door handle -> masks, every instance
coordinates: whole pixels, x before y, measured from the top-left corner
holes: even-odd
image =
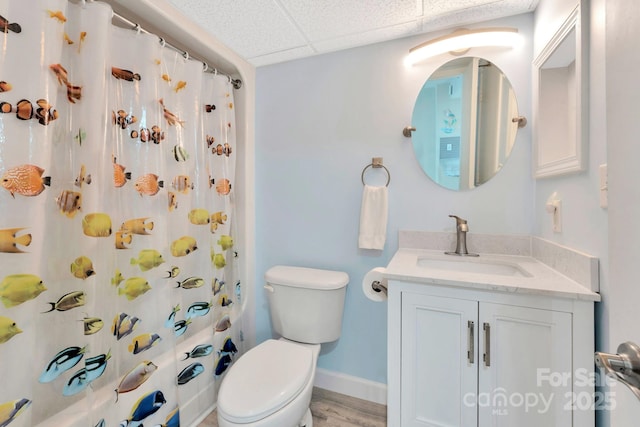
[[[626,342],[619,345],[617,350],[617,354],[611,354],[600,352],[595,352],[595,362],[597,366],[604,370],[607,375],[618,380],[624,384],[640,399],[640,347],[636,344],[632,342]]]
[[[484,324],[483,322],[484,338],[484,345],[485,351],[483,357],[484,363],[486,367],[490,367],[490,324],[485,322]]]
[[[470,364],[474,364],[475,360],[475,355],[474,357],[475,349],[475,323],[472,321],[468,321],[468,350],[467,354],[468,360]]]

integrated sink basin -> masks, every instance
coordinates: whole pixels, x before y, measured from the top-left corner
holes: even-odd
[[[445,272],[446,271],[453,272],[517,277],[532,277],[531,274],[517,264],[505,261],[492,260],[488,260],[480,258],[467,258],[463,257],[447,259],[418,257],[417,262],[417,267]]]

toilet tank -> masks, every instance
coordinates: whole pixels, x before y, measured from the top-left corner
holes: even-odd
[[[265,273],[267,295],[268,299],[272,324],[275,331],[284,338],[299,342],[316,344],[334,341],[340,338],[346,288],[349,278],[345,272],[288,266],[274,266]]]

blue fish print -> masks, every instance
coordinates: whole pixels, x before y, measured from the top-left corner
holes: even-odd
[[[106,427],[106,423],[104,419],[101,419],[96,425],[95,427]]]
[[[72,346],[65,349],[56,354],[39,377],[39,382],[43,383],[47,383],[54,380],[63,373],[72,368],[82,359],[86,350],[86,346],[81,348],[76,346]]]
[[[204,316],[209,313],[211,307],[214,303],[200,302],[196,302],[191,304],[186,313],[185,318],[190,319],[195,317]]]
[[[107,354],[103,354],[85,359],[85,367],[76,372],[69,380],[63,389],[63,396],[71,396],[81,392],[92,382],[101,376],[106,369],[107,363],[111,356],[110,350]]]
[[[195,362],[189,365],[185,368],[178,374],[177,379],[178,385],[182,385],[187,383],[199,375],[204,371],[204,366],[200,363]]]
[[[235,285],[235,290],[236,298],[238,302],[241,302],[242,289],[241,288],[241,283],[239,280]]]
[[[182,320],[175,322],[174,327],[174,332],[176,337],[183,335],[186,331],[191,321],[190,319],[186,320]]]
[[[158,411],[166,402],[163,394],[160,390],[156,390],[143,395],[134,405],[130,416],[127,422],[136,421],[141,421]]]
[[[174,327],[175,323],[175,317],[177,312],[180,311],[180,305],[178,304],[172,308],[172,310],[170,314],[165,322],[165,326],[166,328],[170,328]]]
[[[189,358],[194,358],[203,357],[207,356],[211,354],[213,350],[213,346],[208,344],[201,344],[193,348],[190,352],[184,354],[186,355],[184,359],[181,360],[185,360]]]
[[[221,353],[230,353],[234,354],[238,352],[237,348],[233,342],[232,341],[231,337],[227,337],[224,342],[223,346],[221,350]]]
[[[231,363],[232,361],[231,357],[229,354],[225,354],[219,358],[216,363],[215,371],[215,375],[218,376],[222,375],[226,370]]]

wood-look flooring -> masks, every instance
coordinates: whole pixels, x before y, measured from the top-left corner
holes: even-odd
[[[313,427],[386,427],[386,406],[322,389],[315,387],[313,391],[312,399],[310,407],[313,417]],[[213,411],[198,427],[218,427],[217,418],[217,412]]]

